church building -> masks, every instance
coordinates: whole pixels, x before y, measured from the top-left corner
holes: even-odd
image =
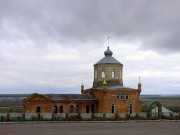
[[[105,56],[101,60],[94,64],[94,79],[92,88],[84,89],[84,85],[82,83],[81,90],[81,94],[41,94],[35,93],[26,98],[23,102],[24,110],[27,113],[40,113],[38,112],[47,113],[127,113],[125,114],[134,113],[140,113],[141,109],[140,95],[141,91],[141,82],[139,81],[137,89],[126,87],[123,86],[123,65],[119,61],[112,57],[113,53],[108,47],[104,54]]]

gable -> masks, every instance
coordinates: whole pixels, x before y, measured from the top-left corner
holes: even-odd
[[[24,101],[27,102],[48,102],[51,100],[42,95],[38,94],[32,94],[32,95],[25,99]]]

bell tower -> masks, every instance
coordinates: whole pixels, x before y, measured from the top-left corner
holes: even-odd
[[[104,80],[107,82],[107,87],[112,86],[123,86],[123,65],[117,60],[113,57],[112,58],[113,53],[110,49],[109,46],[106,51],[104,53],[105,57],[103,58],[95,64],[94,65],[94,75],[93,88],[98,88],[102,87],[102,84]]]

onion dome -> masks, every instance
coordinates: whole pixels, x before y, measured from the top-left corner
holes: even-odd
[[[107,49],[104,53],[104,55],[107,56],[112,56],[113,52],[109,49],[109,45]]]

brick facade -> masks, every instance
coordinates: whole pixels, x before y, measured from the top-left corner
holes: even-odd
[[[98,62],[94,66],[94,76],[93,87],[89,89],[84,90],[84,85],[81,86],[81,94],[78,95],[72,98],[64,98],[61,94],[57,95],[55,94],[51,96],[60,98],[51,98],[41,94],[36,93],[25,99],[23,103],[24,107],[24,111],[27,113],[35,113],[39,111],[45,113],[53,113],[53,112],[57,113],[61,112],[66,113],[127,113],[125,114],[134,113],[140,113],[141,109],[140,107],[141,101],[140,102],[141,85],[142,85],[139,81],[137,89],[128,88],[123,86],[123,65],[114,58],[112,56],[112,52],[109,48],[105,52],[105,57]],[[64,95],[64,97],[67,97],[71,95]]]

